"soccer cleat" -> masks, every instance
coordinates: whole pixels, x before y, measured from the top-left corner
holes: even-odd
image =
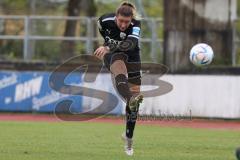
[[[138,111],[138,109],[141,102],[142,104],[143,99],[143,95],[139,95],[141,94],[137,95],[134,95],[130,98],[129,103],[130,104],[128,104],[131,111]]]
[[[133,140],[127,137],[126,136],[124,132],[122,135],[122,139],[124,142],[125,143],[124,148],[125,153],[129,156],[132,156],[134,152],[133,151],[133,146],[132,148],[133,144]]]

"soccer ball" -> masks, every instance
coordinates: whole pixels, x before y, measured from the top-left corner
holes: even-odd
[[[212,62],[214,55],[214,53],[211,47],[207,44],[203,43],[199,43],[199,44],[194,45],[191,50],[190,53],[190,60],[194,65],[199,66],[204,66],[210,64]]]

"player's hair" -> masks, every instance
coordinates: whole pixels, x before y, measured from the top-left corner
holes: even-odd
[[[120,15],[119,14],[123,16],[130,17],[130,16],[134,18],[135,19],[140,19],[140,17],[138,13],[137,14],[137,10],[135,6],[135,5],[130,2],[125,1],[121,3],[119,7],[118,7],[116,11],[116,15]]]

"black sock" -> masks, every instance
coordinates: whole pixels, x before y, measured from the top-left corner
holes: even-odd
[[[128,83],[127,77],[123,74],[120,74],[115,77],[116,87],[120,95],[128,101],[131,97],[132,95],[129,88]]]
[[[136,111],[132,112],[127,105],[126,110],[126,136],[131,139],[133,136],[135,126],[137,118],[138,112],[139,111]]]

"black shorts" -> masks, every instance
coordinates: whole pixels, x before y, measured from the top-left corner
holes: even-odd
[[[127,68],[128,74],[128,81],[131,83],[139,85],[141,84],[141,63],[140,52],[138,51],[134,51],[130,52],[131,51],[127,52],[119,52],[107,53],[104,57],[104,63],[105,65],[108,69],[110,72],[110,67],[113,62],[117,60],[122,60],[124,61]]]

